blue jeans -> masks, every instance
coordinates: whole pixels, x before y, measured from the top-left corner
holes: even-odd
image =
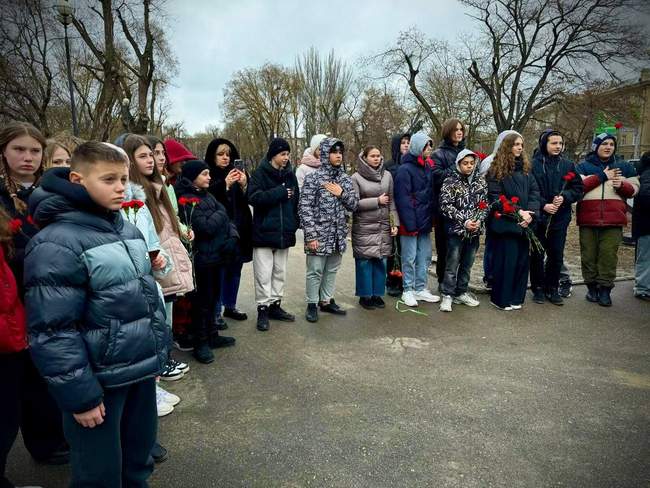
[[[405,291],[421,291],[427,288],[428,278],[428,268],[431,261],[432,254],[431,233],[426,233],[415,236],[400,236],[402,255],[403,287]]]
[[[457,297],[461,295],[467,291],[471,273],[471,270],[479,244],[479,236],[466,239],[455,234],[449,234],[447,245],[446,265],[444,274],[444,278],[441,287],[441,292],[445,295]]]
[[[217,303],[215,314],[217,317],[221,315],[223,307],[230,309],[234,309],[236,306],[238,291],[241,279],[241,273],[243,265],[241,261],[237,260],[219,268],[221,271],[217,279],[219,279],[221,284],[220,291],[221,289],[220,296]]]
[[[384,296],[385,292],[386,274],[386,258],[375,258],[369,259],[355,258],[356,291],[355,295],[361,297],[380,296]]]

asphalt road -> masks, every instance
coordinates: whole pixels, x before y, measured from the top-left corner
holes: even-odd
[[[349,310],[346,318],[323,316],[317,325],[304,321],[304,257],[299,249],[292,250],[285,308],[300,316],[295,324],[274,323],[267,334],[255,331],[251,265],[245,266],[239,304],[252,317],[245,323],[231,323],[228,333],[237,338],[237,347],[217,351],[217,361],[207,366],[191,362],[192,371],[181,381],[165,385],[184,399],[173,414],[160,421],[160,440],[170,451],[169,461],[158,466],[150,482],[153,487],[611,487],[650,487],[650,304],[632,298],[632,282],[619,282],[613,293],[614,307],[606,309],[584,301],[584,287],[577,287],[564,307],[527,303],[522,311],[502,312],[491,307],[484,295],[477,310],[457,305],[451,314],[442,314],[434,304],[419,307],[425,315],[395,311],[393,298],[384,311],[361,310],[354,296],[354,265],[348,252],[338,279],[337,301]],[[66,487],[67,467],[39,467],[30,460],[19,439],[9,458],[8,475],[17,484],[39,484],[48,488]]]

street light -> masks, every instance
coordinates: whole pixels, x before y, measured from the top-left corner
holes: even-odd
[[[73,133],[77,137],[79,134],[74,96],[72,76],[70,52],[68,37],[68,25],[72,24],[73,8],[70,0],[57,0],[56,4],[56,8],[58,12],[58,19],[62,24],[64,28],[64,38],[66,55],[67,71],[70,99]]]

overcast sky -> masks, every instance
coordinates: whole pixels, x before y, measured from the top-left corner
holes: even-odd
[[[292,66],[296,57],[314,45],[322,54],[334,49],[337,56],[353,63],[361,56],[373,53],[395,42],[400,31],[415,26],[432,36],[453,41],[463,32],[473,28],[472,20],[465,15],[459,3],[454,0],[411,0],[407,2],[386,0],[329,0],[318,2],[299,0],[188,0],[167,2],[167,6],[170,43],[179,61],[179,73],[169,91],[169,96],[172,106],[171,121],[185,121],[185,128],[191,133],[203,130],[209,124],[222,124],[220,109],[225,84],[236,71],[248,67],[259,67],[267,61]]]

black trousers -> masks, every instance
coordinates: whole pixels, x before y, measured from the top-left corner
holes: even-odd
[[[154,464],[151,452],[156,438],[157,422],[155,379],[151,378],[123,387],[105,389],[103,400],[106,412],[103,423],[93,428],[83,427],[76,421],[71,413],[64,413],[64,429],[71,448],[71,464],[72,471],[71,488],[123,488],[144,488],[148,486],[147,480],[153,471]]]
[[[546,226],[538,226],[536,234],[541,243],[544,248],[544,252],[540,253],[533,251],[531,253],[530,272],[531,286],[534,288],[541,288],[547,291],[558,288],[563,260],[567,234],[567,227],[562,227],[555,229],[551,228],[546,236]]]
[[[18,353],[0,354],[0,391],[3,397],[0,401],[0,488],[13,486],[4,478],[7,457],[14,443],[20,428],[25,446],[35,460],[43,461],[50,457],[52,453],[65,445],[61,413],[56,403],[49,393],[45,382],[39,374],[27,350]]]
[[[204,265],[195,268],[196,288],[191,296],[192,308],[192,322],[191,333],[193,334],[195,344],[205,343],[211,334],[219,334],[213,324],[214,320],[214,312],[220,297],[221,275],[221,265]]]
[[[527,237],[522,235],[491,233],[493,248],[493,284],[491,294],[491,302],[500,307],[505,307],[513,305],[520,305],[524,303],[528,281],[529,263],[529,243]]]
[[[446,267],[447,245],[448,239],[449,239],[443,216],[437,216],[435,220],[435,242],[437,258],[436,265],[436,274],[438,283],[441,285],[444,279]]]

